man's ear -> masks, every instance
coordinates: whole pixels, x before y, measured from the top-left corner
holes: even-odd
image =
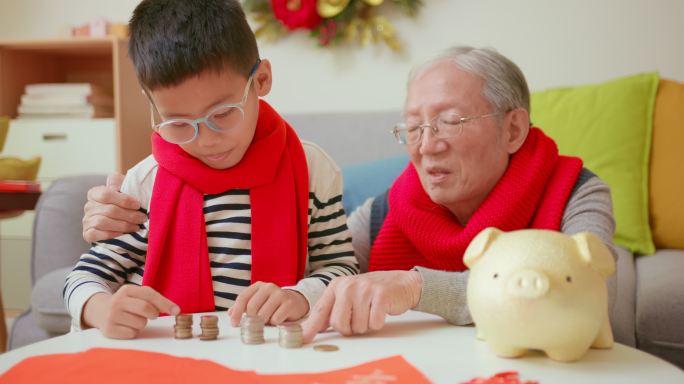
[[[530,124],[529,112],[523,108],[516,108],[506,113],[503,122],[503,127],[506,131],[507,146],[509,155],[515,153],[523,144],[529,132]]]
[[[463,262],[469,269],[481,258],[487,249],[503,232],[497,228],[493,227],[488,227],[475,236],[464,253]]]
[[[254,75],[253,82],[255,88],[256,94],[260,97],[264,97],[270,92],[272,84],[272,77],[271,66],[270,62],[266,59],[262,59],[257,70]]]

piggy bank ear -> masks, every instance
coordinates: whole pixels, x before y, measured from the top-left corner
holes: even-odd
[[[595,235],[589,232],[582,232],[572,236],[577,245],[580,257],[584,261],[604,276],[609,276],[615,271],[615,262],[612,254],[606,245]]]
[[[467,267],[471,268],[480,258],[495,239],[503,232],[497,228],[493,227],[489,227],[481,231],[471,242],[465,252],[463,261]]]

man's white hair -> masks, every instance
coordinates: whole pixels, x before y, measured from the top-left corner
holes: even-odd
[[[409,76],[408,85],[423,72],[436,64],[443,62],[453,62],[461,69],[478,76],[484,80],[482,95],[492,106],[495,112],[504,113],[516,108],[523,108],[530,112],[530,98],[528,86],[524,76],[519,67],[509,59],[493,49],[487,48],[476,48],[468,46],[457,46],[448,49],[423,63],[413,68]]]

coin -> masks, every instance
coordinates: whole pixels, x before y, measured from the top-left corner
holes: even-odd
[[[241,328],[241,339],[244,344],[261,344],[265,342],[264,335],[264,321],[258,317],[243,315],[240,326]]]
[[[300,324],[296,322],[291,322],[279,325],[279,346],[286,348],[298,348],[302,346],[303,342],[303,337],[302,328]]]
[[[322,352],[329,352],[338,351],[339,349],[340,348],[335,345],[327,344],[317,344],[319,345],[314,345],[313,348],[315,351]]]
[[[191,314],[182,314],[175,317],[176,322],[174,326],[174,337],[177,339],[188,339],[192,338],[192,328],[193,318]]]

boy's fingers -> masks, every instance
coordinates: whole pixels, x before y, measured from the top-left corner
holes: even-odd
[[[118,191],[121,187],[124,179],[124,175],[115,172],[108,175],[106,181],[106,185],[107,187],[111,187]]]
[[[284,307],[282,299],[276,295],[271,295],[257,310],[257,316],[264,320],[265,324],[272,323],[272,317],[278,308]]]
[[[120,312],[117,316],[116,323],[120,326],[124,326],[136,330],[140,330],[144,328],[147,324],[148,317],[144,315],[138,313],[130,312]]]
[[[248,303],[253,295],[257,290],[257,285],[252,285],[239,294],[232,307],[229,314],[231,319],[231,325],[236,328],[240,323],[241,318],[246,309]]]
[[[335,302],[334,290],[329,286],[314,307],[308,319],[302,324],[303,332],[303,337],[304,343],[309,343],[313,340],[317,333],[322,331],[328,328],[330,320],[330,316]]]
[[[145,286],[140,289],[132,290],[129,296],[145,300],[154,306],[158,312],[162,312],[171,315],[176,315],[180,313],[180,308],[174,303],[149,286]]]

